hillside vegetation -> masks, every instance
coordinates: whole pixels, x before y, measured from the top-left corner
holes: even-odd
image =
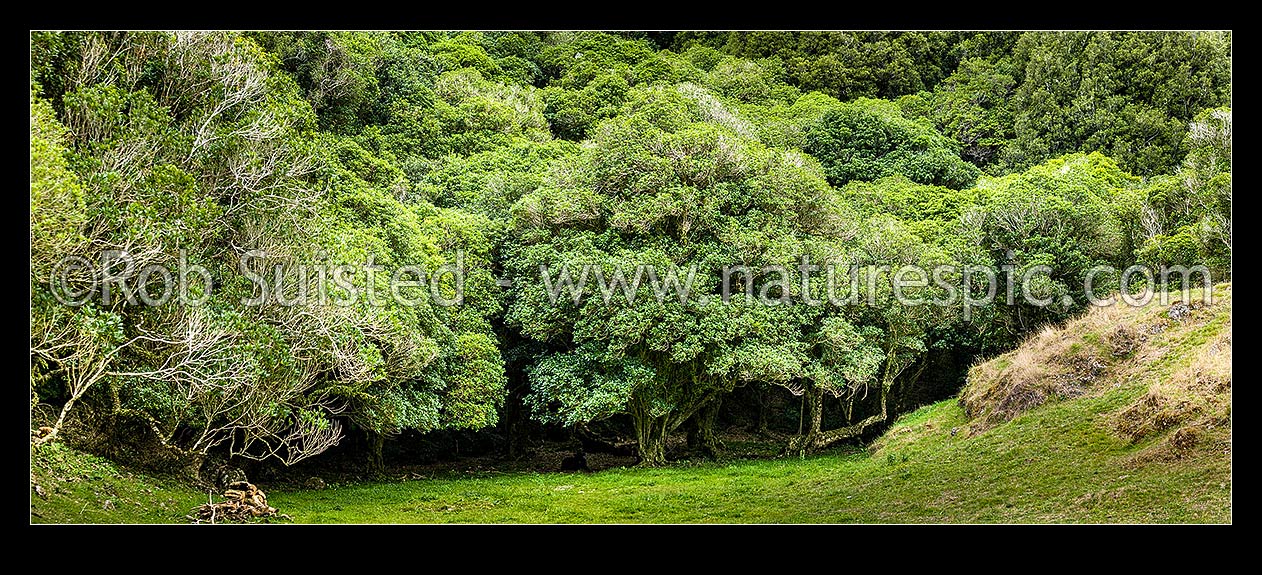
[[[657,469],[619,468],[588,474],[534,473],[451,475],[418,480],[337,485],[326,490],[270,491],[270,501],[298,522],[667,522],[1229,522],[1231,518],[1231,425],[1230,421],[1231,285],[1216,286],[1212,305],[1149,304],[1139,309],[1121,306],[1099,309],[1059,327],[1046,329],[1015,350],[974,367],[961,399],[939,402],[904,416],[866,450],[845,449],[809,457],[696,464]],[[32,496],[34,522],[175,522],[206,496],[176,484],[133,474],[67,449],[42,457],[34,478],[52,492],[46,500]],[[1092,364],[1099,363],[1083,378],[1079,366]]]

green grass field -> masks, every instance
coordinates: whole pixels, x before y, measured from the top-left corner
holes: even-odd
[[[744,460],[700,464],[680,463],[664,468],[616,468],[588,474],[538,473],[457,474],[422,480],[334,485],[324,490],[268,490],[269,502],[299,523],[604,523],[1031,522],[1114,523],[1231,522],[1232,512],[1230,396],[1230,287],[1218,287],[1220,305],[1146,339],[1141,351],[1118,357],[1119,368],[1077,398],[1048,402],[976,434],[956,400],[943,401],[903,416],[871,446],[800,458]],[[130,472],[107,461],[53,443],[32,454],[32,521],[36,523],[187,522],[186,515],[209,496],[180,483]],[[1175,398],[1159,405],[1196,407],[1135,440],[1118,431],[1119,416],[1154,395]],[[1124,320],[1140,325],[1160,319],[1161,308],[1128,311],[1123,319],[1094,315],[1062,328],[1063,337],[1105,341],[1093,329],[1104,329]],[[1227,387],[1205,392],[1200,383],[1213,369],[1226,370]],[[1194,442],[1175,445],[1176,428],[1194,431]],[[987,377],[1005,377],[1004,355]],[[1063,339],[1070,354],[1080,343]]]
[[[962,412],[951,401],[937,404],[908,415],[892,431],[895,442],[873,454],[829,455],[797,460],[752,461],[646,470],[611,470],[586,475],[532,474],[358,485],[331,490],[276,493],[270,500],[301,522],[415,523],[420,522],[632,523],[752,522],[783,523],[848,522],[1225,522],[1230,520],[1230,471],[1223,457],[1207,452],[1194,459],[1128,469],[1125,462],[1134,449],[1093,424],[1092,414],[1114,408],[1130,396],[1126,389],[1102,398],[1053,407],[972,439],[951,438],[949,429],[964,422]]]
[[[1114,437],[1095,417],[1129,402],[1142,387],[1116,389],[1099,397],[1050,405],[976,437],[951,436],[949,430],[964,423],[963,412],[950,400],[926,407],[902,418],[875,452],[648,469],[617,469],[587,474],[511,474],[341,486],[315,491],[271,492],[268,500],[299,523],[634,523],[748,522],[791,523],[847,522],[1230,522],[1231,477],[1229,459],[1221,453],[1227,432],[1206,442],[1189,459],[1129,466],[1130,455],[1144,448]],[[58,484],[63,491],[43,500],[33,495],[34,522],[177,522],[207,496],[180,486],[122,472],[105,462],[62,449],[62,456],[85,470],[80,480]],[[157,500],[167,504],[155,510],[148,502]],[[113,510],[103,509],[105,499],[113,501]]]

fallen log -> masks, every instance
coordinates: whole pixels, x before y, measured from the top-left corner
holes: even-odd
[[[614,437],[602,437],[584,425],[579,425],[574,432],[585,452],[603,453],[620,456],[635,456],[637,452],[638,441]]]

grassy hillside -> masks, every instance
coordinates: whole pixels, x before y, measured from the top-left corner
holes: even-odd
[[[320,491],[269,492],[269,501],[299,522],[880,522],[1227,522],[1231,521],[1230,408],[1231,287],[1217,286],[1214,305],[1099,309],[1063,327],[1044,331],[1015,351],[975,367],[961,398],[927,406],[903,417],[869,449],[810,457],[679,466],[657,469],[615,469],[589,474],[501,474],[338,486]],[[173,522],[206,497],[186,488],[119,470],[106,462],[58,447],[37,457],[33,480],[53,491],[46,500],[32,495],[33,522]]]
[[[1122,408],[1102,418],[1102,422],[1135,444],[1152,444],[1141,456],[1176,458],[1202,438],[1213,440],[1229,437],[1231,397],[1231,284],[1221,284],[1206,298],[1200,289],[1189,293],[1185,302],[1183,294],[1171,292],[1164,304],[1156,297],[1143,307],[1121,305],[1099,308],[1063,326],[1046,328],[1014,350],[972,368],[960,401],[970,419],[969,434],[977,434],[1048,402],[1087,396],[1098,396],[1116,388],[1135,389],[1143,392]]]
[[[187,522],[183,517],[199,504],[206,502],[208,495],[174,480],[153,477],[123,469],[108,460],[79,452],[55,442],[32,453],[31,519],[32,523],[160,523]]]

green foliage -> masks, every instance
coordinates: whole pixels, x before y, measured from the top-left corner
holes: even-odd
[[[549,84],[571,89],[580,89],[602,75],[611,73],[621,75],[630,82],[633,78],[626,78],[635,66],[653,57],[655,50],[651,43],[642,39],[628,39],[607,33],[593,32],[557,32],[549,35],[548,42],[538,56],[545,78]]]
[[[579,140],[585,137],[589,129],[599,120],[615,116],[626,98],[630,85],[623,76],[614,74],[604,74],[592,80],[580,89],[569,89],[559,86],[552,86],[544,90],[545,115],[557,137],[573,140]]]
[[[1014,117],[1012,100],[1016,84],[1009,60],[1005,59],[997,63],[977,58],[970,58],[961,61],[957,69],[926,97],[924,105],[927,109],[918,114],[927,117],[945,134],[960,144],[962,157],[980,167],[985,167],[996,161],[1001,150],[1013,136]]]
[[[303,32],[256,32],[248,35],[277,59],[280,66],[296,81],[304,96],[319,117],[322,128],[343,133],[352,133],[367,125],[391,123],[397,110],[411,106],[424,106],[432,100],[431,90],[433,79],[442,69],[442,64],[422,47],[428,38],[411,38],[404,34],[386,33]]]
[[[666,434],[738,385],[780,385],[810,397],[882,394],[918,377],[927,350],[1007,349],[1028,331],[1086,308],[1079,287],[1094,264],[1208,265],[1217,280],[1231,273],[1230,33],[756,32],[437,32],[33,33],[31,44],[31,281],[32,397],[143,422],[174,450],[202,453],[222,445],[242,456],[293,461],[311,454],[301,448],[341,434],[340,424],[376,433],[495,426],[508,384],[502,349],[524,339],[525,405],[539,421],[564,427],[629,413],[650,462],[660,462]],[[210,271],[188,288],[206,305],[173,309],[113,302],[68,307],[56,301],[49,282],[55,260],[70,254],[94,258],[109,248],[141,254],[137,266],[186,260]],[[973,309],[898,305],[892,285],[899,264],[1008,264],[1016,274],[1047,264],[1027,289],[1051,303]],[[720,283],[724,266],[796,266],[802,256],[871,273],[878,291],[866,305],[796,305],[829,294],[805,291],[793,274],[749,280],[753,293],[796,303],[768,306],[743,301],[739,273],[734,301],[723,304]],[[384,301],[302,308],[244,305],[260,291],[241,265],[275,271],[281,298],[315,292],[343,298],[372,288]],[[442,275],[434,289],[460,305],[434,304],[428,284],[401,288],[411,305],[389,298],[389,273],[366,274],[367,261],[383,268],[462,266],[463,282]],[[539,266],[553,283],[567,264],[574,282],[588,265],[587,301],[551,300]],[[308,273],[314,263],[355,267],[341,282]],[[638,264],[653,265],[659,277],[625,289],[609,281],[634,280]],[[690,283],[693,300],[678,301],[669,282]],[[1116,276],[1096,276],[1097,292],[1118,289]],[[940,285],[909,290],[922,298],[941,295]]]
[[[852,181],[842,189],[845,199],[861,213],[868,217],[884,214],[896,216],[913,232],[926,242],[944,246],[967,240],[968,231],[960,229],[962,218],[978,201],[977,189],[955,190],[944,187],[916,183],[901,175],[884,177],[873,182]]]
[[[534,141],[544,141],[550,138],[538,90],[528,86],[509,85],[486,79],[473,67],[443,73],[434,78],[432,90],[433,99],[425,106],[397,102],[388,121],[378,125],[368,125],[354,136],[365,149],[370,150],[409,173],[411,179],[416,179],[426,160],[456,153],[474,153],[506,145],[517,139],[523,138]]]
[[[77,68],[80,80],[61,95],[63,130],[44,99],[32,99],[32,228],[41,233],[33,263],[75,253],[97,257],[95,249],[125,249],[139,259],[135,267],[184,261],[206,266],[210,277],[191,288],[206,301],[201,305],[136,306],[117,301],[73,308],[49,299],[46,274],[33,272],[32,350],[45,374],[33,374],[32,384],[65,386],[39,394],[66,399],[62,417],[79,399],[105,415],[139,419],[173,452],[204,453],[232,437],[232,454],[292,462],[319,453],[342,434],[335,413],[359,427],[379,432],[494,425],[506,382],[490,321],[503,306],[489,269],[498,227],[485,217],[409,201],[413,183],[397,162],[400,155],[434,153],[446,146],[475,149],[492,140],[547,140],[547,127],[530,91],[482,80],[475,70],[428,76],[419,56],[432,37],[384,34],[285,34],[260,36],[271,52],[236,34],[88,34],[75,43],[81,53],[40,56],[55,76]],[[461,287],[446,275],[433,288],[449,300],[463,287],[465,306],[442,307],[430,302],[428,285],[401,288],[415,306],[390,297],[389,273],[366,274],[366,261],[390,270],[413,264],[431,273],[448,263],[471,267]],[[250,305],[245,302],[261,295],[250,274],[264,271],[277,299],[358,294],[353,304]],[[439,112],[435,138],[405,121],[410,109],[426,105]],[[356,270],[339,281],[310,268],[348,264]],[[374,122],[397,122],[404,130],[379,130]],[[312,133],[316,126],[356,134]],[[66,46],[44,38],[35,45]],[[299,81],[279,69],[282,61]]]
[[[1202,111],[1191,123],[1187,138],[1188,154],[1176,175],[1153,178],[1139,207],[1133,242],[1139,260],[1154,265],[1183,266],[1204,265],[1210,269],[1214,278],[1229,279],[1231,270],[1232,218],[1231,185],[1231,112],[1228,107]]]
[[[58,122],[50,103],[31,94],[31,186],[30,215],[32,279],[45,280],[57,259],[74,254],[75,249],[81,247],[83,236],[82,228],[88,219],[82,185],[78,177],[68,166],[65,144],[68,138],[67,130]]]
[[[404,295],[411,304],[390,298],[389,274],[377,274],[374,287],[388,305],[361,301],[355,309],[374,329],[378,343],[365,348],[363,366],[369,370],[354,383],[333,390],[357,406],[351,414],[359,426],[379,432],[396,432],[405,429],[429,430],[445,427],[481,427],[494,424],[505,385],[503,367],[493,346],[489,318],[500,312],[499,294],[488,269],[495,226],[484,217],[420,204],[412,207],[397,197],[409,186],[401,171],[366,151],[350,139],[336,139],[327,146],[336,155],[325,163],[334,168],[329,180],[333,185],[334,220],[342,224],[332,230],[332,244],[341,248],[329,256],[339,263],[371,261],[389,271],[413,264],[432,273],[444,265],[456,263],[465,267],[461,305],[447,308],[433,305],[425,284]],[[447,299],[456,298],[455,285],[442,285],[439,292]],[[354,285],[363,288],[367,277],[356,275]]]
[[[476,69],[483,77],[492,77],[501,73],[501,69],[482,45],[484,41],[480,33],[464,32],[449,38],[444,39],[431,45],[430,49],[445,70],[456,70],[464,68]]]
[[[543,73],[538,62],[538,57],[544,46],[543,34],[531,32],[488,32],[480,34],[480,43],[497,63],[501,71],[501,78],[508,83],[539,85],[543,78]]]
[[[598,121],[617,115],[632,86],[702,81],[704,73],[694,65],[691,59],[668,51],[656,51],[644,38],[634,39],[602,33],[585,33],[557,33],[550,35],[551,43],[539,55],[548,84],[543,96],[546,104],[545,114],[556,137],[574,140],[582,140]]]
[[[769,59],[753,61],[730,57],[726,57],[713,65],[706,75],[705,83],[721,95],[745,103],[763,103],[793,101],[798,97],[798,90],[784,82],[784,70],[779,60]]]
[[[1005,277],[1000,277],[1001,294],[1011,288],[1018,304],[1012,308],[1014,315],[1008,328],[1019,334],[1046,321],[1061,320],[1087,306],[1082,289],[1088,270],[1098,265],[1122,269],[1131,263],[1121,217],[1133,195],[1125,191],[1139,185],[1139,179],[1120,169],[1116,162],[1098,153],[1071,155],[1049,161],[1018,174],[980,179],[976,191],[981,203],[964,216],[965,225],[978,232],[979,245],[997,264],[1013,266],[1014,282],[1010,287]],[[1050,273],[1031,273],[1030,298],[1050,301],[1046,307],[1034,307],[1024,302],[1027,294],[1019,283],[1023,276],[1036,265],[1050,266]],[[1096,297],[1102,297],[1117,289],[1117,274],[1102,273],[1092,277]]]
[[[1201,243],[1195,229],[1189,225],[1175,229],[1171,235],[1156,235],[1148,239],[1143,247],[1137,251],[1136,258],[1139,262],[1151,266],[1154,270],[1164,266],[1187,266],[1202,261],[1201,254]]]
[[[863,97],[893,98],[933,87],[955,67],[950,49],[961,39],[962,33],[815,32],[728,32],[709,35],[683,32],[675,41],[677,45],[710,45],[730,54],[747,58],[776,58],[783,62],[791,82],[804,91],[819,90],[845,101]]]
[[[1023,35],[1013,51],[1013,64],[1020,74],[1013,104],[1015,138],[1002,152],[1007,168],[1024,168],[1054,156],[1076,150],[1099,151],[1117,159],[1123,168],[1144,176],[1171,171],[1185,152],[1182,142],[1192,116],[1204,109],[1230,102],[1230,32],[1030,33]]]
[[[602,361],[600,350],[594,346],[571,353],[549,355],[530,369],[532,392],[528,399],[537,418],[542,421],[572,425],[606,418],[624,411],[637,390],[654,386],[655,371],[635,358],[624,358],[611,363]]]
[[[804,149],[821,160],[831,183],[838,187],[852,180],[870,181],[894,174],[901,174],[916,182],[959,189],[971,185],[979,173],[978,169],[959,158],[957,146],[926,123],[905,118],[895,104],[881,100],[860,99],[829,110],[806,133]]]
[[[618,291],[607,305],[597,296],[575,304],[565,297],[552,304],[544,285],[532,280],[544,264],[555,274],[567,263],[576,278],[585,264],[599,267],[603,278],[636,276],[635,265],[653,265],[660,276],[676,272],[682,281],[690,264],[700,267],[693,293],[718,297],[718,270],[734,262],[788,262],[801,249],[796,236],[801,233],[835,234],[842,223],[831,193],[813,165],[792,152],[768,149],[724,126],[705,122],[707,110],[679,89],[653,87],[635,90],[625,115],[600,123],[593,138],[578,155],[564,157],[537,190],[522,197],[514,208],[515,224],[523,244],[511,247],[508,260],[516,288],[507,319],[527,336],[572,349],[540,364],[532,373],[532,405],[556,410],[543,418],[571,423],[621,412],[636,413],[639,430],[675,428],[702,403],[730,388],[743,377],[760,378],[777,363],[793,370],[793,341],[778,341],[792,324],[773,308],[758,305],[682,302],[672,295],[658,301],[650,281],[644,280],[632,303]],[[775,349],[791,358],[787,363],[767,359],[763,352]],[[582,369],[605,374],[600,377],[582,377]]]
[[[439,106],[435,111],[442,119],[444,136],[450,140],[445,143],[445,151],[460,151],[466,153],[485,149],[502,144],[505,137],[520,137],[540,141],[548,139],[548,127],[543,115],[543,104],[533,88],[508,85],[486,80],[475,70],[464,69],[443,74],[437,80],[436,91],[440,98]],[[496,138],[494,144],[484,141]]]
[[[558,140],[541,143],[522,139],[515,139],[504,146],[490,150],[466,155],[451,154],[421,165],[413,183],[419,196],[439,206],[460,209],[496,218],[505,217],[514,203],[525,194],[541,186],[548,164],[560,157],[576,153],[579,146],[567,141]]]
[[[832,97],[820,92],[811,92],[802,95],[793,101],[785,103],[778,102],[767,105],[750,105],[738,106],[742,116],[750,118],[759,140],[768,145],[797,148],[801,149],[805,146],[807,130],[817,124],[826,113],[842,106],[841,102]]]

